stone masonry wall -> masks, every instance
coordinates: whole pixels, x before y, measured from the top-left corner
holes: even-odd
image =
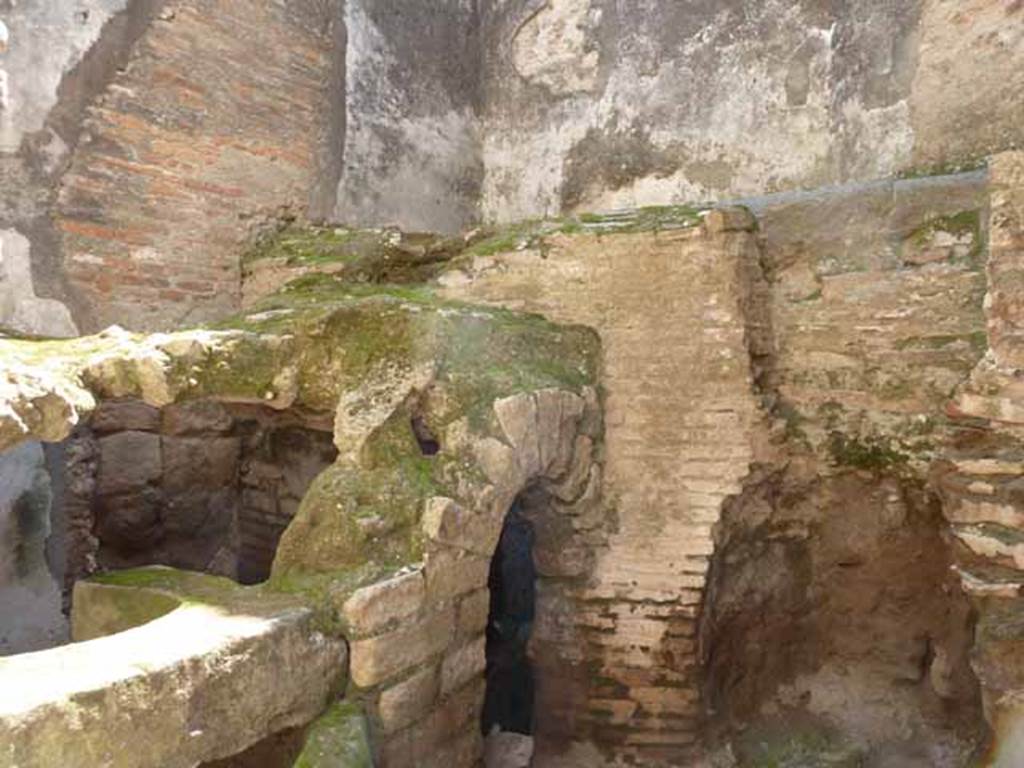
[[[959,388],[948,412],[963,430],[933,470],[933,479],[943,497],[943,511],[957,540],[957,570],[979,616],[972,661],[981,685],[986,718],[996,733],[989,764],[1000,766],[1018,765],[1024,758],[1024,670],[1021,665],[1024,642],[1020,619],[1024,604],[1024,496],[1021,479],[1024,474],[1024,387],[1020,386],[1024,356],[1021,333],[1024,320],[1021,292],[1024,257],[1024,152],[998,154],[991,162],[991,204],[989,227],[988,289],[984,306],[988,348],[967,382]]]
[[[247,584],[266,581],[280,539],[311,482],[337,455],[329,434],[302,427],[299,422],[252,407],[237,407],[234,412],[215,402],[178,403],[159,410],[135,399],[103,401],[87,424],[68,441],[66,474],[71,480],[60,502],[70,527],[68,592],[75,581],[100,570],[158,564],[227,576]]]
[[[82,329],[91,331],[115,322],[139,329],[163,328],[185,320],[196,322],[226,313],[238,304],[238,251],[251,217],[290,207],[302,213],[317,180],[329,50],[326,18],[315,3],[267,3],[250,0],[183,0],[168,3],[135,46],[131,62],[88,110],[83,137],[62,180],[57,219],[63,238],[64,265],[71,288],[82,297]]]
[[[696,628],[712,543],[712,531],[727,496],[738,492],[753,460],[759,417],[748,345],[757,259],[750,218],[742,212],[713,212],[701,228],[652,234],[552,238],[546,248],[476,258],[470,268],[441,277],[449,295],[543,313],[557,321],[589,324],[602,334],[606,420],[605,505],[618,524],[613,535],[594,553],[595,563],[578,609],[561,620],[570,626],[593,684],[562,692],[561,710],[572,712],[570,731],[546,742],[538,733],[540,758],[590,765],[629,759],[645,765],[680,764],[697,744],[700,713]]]
[[[485,688],[485,633],[489,605],[488,572],[506,514],[514,499],[525,491],[539,492],[549,505],[537,514],[538,603],[534,641],[539,672],[553,689],[544,705],[595,680],[584,674],[595,670],[585,664],[589,637],[573,621],[584,610],[595,562],[589,554],[608,535],[608,519],[599,506],[601,417],[596,392],[590,388],[580,396],[564,390],[545,389],[496,400],[492,408],[504,439],[475,435],[459,424],[441,438],[448,450],[471,449],[478,479],[465,484],[459,494],[476,499],[472,507],[447,496],[427,499],[420,522],[427,539],[424,563],[411,563],[393,576],[348,594],[340,590],[337,603],[350,648],[352,693],[364,702],[370,725],[376,764],[384,768],[472,768],[483,756],[480,727]],[[573,708],[553,707],[538,718],[538,726],[564,730],[578,714]],[[305,534],[292,528],[285,537]]]
[[[774,343],[765,386],[778,397],[776,412],[785,422],[786,437],[827,453],[842,450],[843,439],[917,456],[938,452],[946,426],[945,407],[951,394],[967,377],[986,349],[983,303],[986,289],[985,258],[988,247],[988,182],[984,172],[873,184],[806,195],[780,195],[749,202],[759,221],[759,237],[770,286]]]

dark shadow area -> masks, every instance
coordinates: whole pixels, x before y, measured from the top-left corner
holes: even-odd
[[[440,451],[440,442],[434,433],[426,423],[422,416],[417,415],[412,417],[411,422],[411,427],[422,455],[427,456],[436,456]]]
[[[302,749],[307,728],[293,728],[270,736],[241,753],[227,758],[202,764],[199,768],[292,768]]]
[[[61,502],[67,529],[68,594],[75,581],[97,572],[158,565],[225,576],[248,586],[268,579],[280,539],[294,517],[310,485],[338,456],[327,422],[312,414],[274,411],[259,405],[226,405],[210,401],[185,402],[157,409],[133,399],[104,401],[86,425],[76,431],[67,448],[64,472],[67,478]]]
[[[531,735],[534,730],[534,708],[535,688],[532,668],[527,653],[535,613],[536,593],[536,572],[533,560],[534,529],[531,523],[524,517],[522,503],[518,498],[507,514],[497,549],[492,559],[489,576],[490,606],[486,638],[486,692],[480,730],[486,735],[496,730]]]

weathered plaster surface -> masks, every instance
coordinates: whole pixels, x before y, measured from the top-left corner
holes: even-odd
[[[0,52],[0,79],[4,84],[0,98],[0,152],[15,152],[26,134],[41,130],[51,109],[57,104],[59,86],[66,73],[77,64],[99,37],[105,23],[114,15],[127,7],[130,0],[76,0],[72,3],[50,2],[5,3],[9,8],[0,7],[0,18],[6,29],[6,51]]]
[[[347,112],[343,167],[334,214],[339,220],[371,225],[400,224],[408,229],[457,230],[474,220],[479,183],[482,171],[474,106],[478,88],[478,55],[475,4],[464,0],[449,0],[424,6],[387,0],[351,0],[345,4],[347,95]]]
[[[914,161],[916,165],[949,165],[967,157],[978,157],[1005,149],[1024,147],[1024,136],[1021,128],[1024,108],[1024,5],[1013,0],[925,0],[922,11],[919,58],[909,101],[915,134]]]
[[[763,3],[624,3],[611,0],[578,0],[548,3],[514,0],[484,5],[484,179],[481,211],[485,219],[508,220],[575,209],[590,210],[735,197],[884,177],[926,166],[963,164],[1021,142],[1019,110],[1023,85],[1020,9],[1016,3],[880,2],[833,5],[807,0],[773,0]]]

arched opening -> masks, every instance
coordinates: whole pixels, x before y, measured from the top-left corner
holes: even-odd
[[[528,765],[532,755],[535,720],[535,679],[528,648],[536,611],[536,570],[533,559],[534,527],[526,515],[523,502],[520,497],[513,504],[506,515],[498,545],[491,562],[488,580],[490,603],[486,636],[486,691],[480,727],[487,742],[487,767],[492,768],[499,766]]]

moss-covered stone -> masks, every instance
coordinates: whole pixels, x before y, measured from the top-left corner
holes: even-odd
[[[83,583],[75,591],[72,637],[76,643],[116,634],[142,625],[166,615],[180,606],[182,602],[174,596],[146,589],[141,590],[128,587]]]
[[[481,436],[493,430],[493,402],[520,392],[552,388],[576,392],[596,382],[600,348],[596,334],[587,328],[557,326],[541,317],[441,300],[424,288],[376,289],[320,280],[274,298],[247,317],[248,328],[258,330],[263,321],[277,326],[279,319],[259,320],[259,316],[286,301],[294,312],[287,322],[295,336],[293,365],[298,371],[299,404],[323,410],[342,403],[338,423],[366,418],[369,428],[361,446],[338,443],[344,459],[321,474],[312,485],[279,547],[271,584],[283,589],[308,588],[319,591],[325,582],[310,575],[331,573],[331,580],[356,588],[382,574],[422,560],[424,543],[419,517],[428,497],[455,494],[479,471],[471,459],[452,447],[435,456],[424,455],[413,431],[413,419],[419,419],[439,436],[458,421]],[[397,392],[398,398],[379,423],[373,420],[377,407]],[[336,441],[355,440],[361,432],[336,430]],[[420,368],[429,371],[429,380],[405,375]]]
[[[360,702],[346,701],[334,705],[309,728],[302,751],[294,764],[294,768],[334,768],[339,765],[348,768],[369,768],[373,766],[366,720]]]
[[[972,209],[951,214],[933,217],[928,219],[910,234],[907,240],[912,248],[920,250],[933,247],[938,235],[943,234],[954,240],[956,247],[949,249],[951,259],[977,269],[984,267],[985,244],[980,210]]]
[[[243,267],[250,267],[257,262],[270,259],[290,267],[310,267],[327,270],[355,283],[399,283],[422,282],[436,274],[439,265],[461,252],[466,245],[462,239],[426,233],[403,233],[394,229],[354,229],[339,227],[293,226],[263,237],[242,256]]]
[[[905,453],[892,447],[890,443],[877,440],[863,439],[849,436],[834,431],[829,438],[829,450],[833,461],[837,466],[854,468],[870,471],[879,471],[899,469],[906,465],[910,457]]]

